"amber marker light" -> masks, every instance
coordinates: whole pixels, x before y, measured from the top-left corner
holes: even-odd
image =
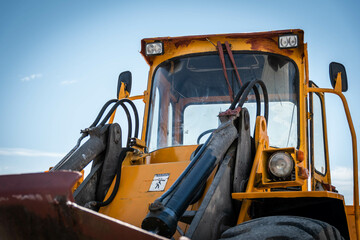
[[[298,166],[298,174],[299,178],[304,179],[308,179],[309,177],[309,173],[308,169],[304,168],[300,166]]]
[[[296,153],[296,158],[298,162],[302,162],[304,160],[305,156],[304,157],[304,152],[300,150],[299,149]]]

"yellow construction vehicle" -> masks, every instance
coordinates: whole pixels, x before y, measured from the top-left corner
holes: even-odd
[[[0,239],[180,239],[360,239],[357,148],[356,136],[346,100],[343,94],[347,89],[347,78],[344,66],[334,62],[330,63],[330,79],[333,89],[319,88],[309,80],[307,47],[302,29],[255,33],[210,35],[179,37],[149,38],[141,40],[141,53],[150,67],[147,88],[141,96],[131,96],[131,72],[124,72],[119,75],[117,98],[106,103],[93,123],[81,132],[81,136],[76,145],[55,167],[44,173],[0,176]],[[345,206],[344,197],[332,186],[326,126],[324,93],[336,94],[341,98],[352,136],[354,192],[353,206]],[[143,100],[145,105],[142,132],[139,128],[139,118],[134,102]],[[115,111],[120,107],[117,112],[128,119],[128,126],[122,126],[114,122]],[[81,172],[90,163],[91,171],[85,178]],[[80,144],[87,137],[87,142]]]

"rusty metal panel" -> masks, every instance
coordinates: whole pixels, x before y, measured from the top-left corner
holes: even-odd
[[[111,218],[93,211],[84,208],[74,203],[71,191],[73,185],[81,175],[77,172],[63,171],[56,172],[29,174],[0,176],[0,238],[3,239],[166,239],[150,233],[131,225]]]

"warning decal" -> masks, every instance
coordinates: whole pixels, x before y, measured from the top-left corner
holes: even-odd
[[[165,188],[170,174],[168,173],[164,173],[166,174],[155,174],[155,175],[151,184],[149,191],[151,192],[160,191],[164,191]]]

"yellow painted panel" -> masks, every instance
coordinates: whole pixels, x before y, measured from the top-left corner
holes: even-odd
[[[238,200],[248,199],[267,198],[300,198],[304,197],[329,198],[333,198],[341,200],[345,200],[344,199],[343,195],[337,193],[325,191],[312,191],[314,192],[306,191],[302,192],[298,191],[280,191],[276,192],[260,192],[238,193],[234,193],[232,194],[232,198]]]
[[[126,222],[139,227],[141,226],[142,220],[147,216],[149,204],[162,195],[165,191],[169,189],[170,187],[180,175],[187,166],[189,161],[165,163],[143,165],[123,166],[121,176],[121,181],[119,189],[116,196],[111,204],[100,209],[99,212],[109,216]],[[149,189],[155,174],[164,174],[166,173],[170,174],[164,191],[158,192],[149,192]],[[106,197],[107,200],[113,189],[114,181]]]
[[[150,153],[150,163],[158,163],[173,162],[177,162],[186,160],[190,160],[191,155],[195,150],[198,145],[190,145],[186,146],[180,146],[164,148],[158,150]]]
[[[345,208],[347,217],[349,233],[350,235],[350,239],[356,239],[356,234],[355,219],[355,215],[354,206],[350,205],[349,205],[345,206]]]

